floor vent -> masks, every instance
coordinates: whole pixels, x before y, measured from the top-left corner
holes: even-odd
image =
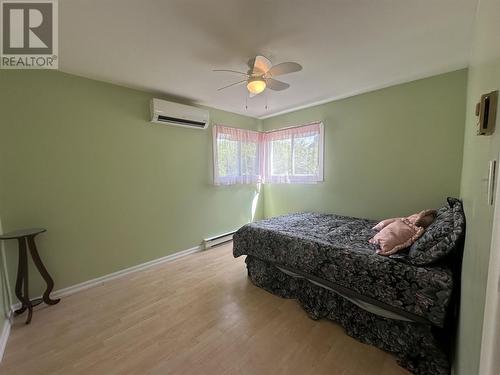
[[[232,241],[235,231],[223,234],[214,237],[208,238],[203,240],[203,247],[204,249],[208,249],[219,245],[227,242]]]

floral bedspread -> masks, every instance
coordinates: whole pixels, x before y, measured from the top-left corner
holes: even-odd
[[[366,297],[370,303],[374,303],[394,311],[399,311],[421,319],[439,327],[443,326],[453,287],[453,278],[450,269],[444,265],[420,267],[405,263],[404,256],[387,257],[376,254],[376,246],[367,242],[375,233],[372,229],[375,221],[330,214],[306,213],[297,213],[264,220],[246,225],[239,229],[234,236],[234,257],[248,255],[275,265],[280,265],[325,281],[335,286],[351,292],[357,297]]]

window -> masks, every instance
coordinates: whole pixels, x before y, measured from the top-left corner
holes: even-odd
[[[260,163],[260,143],[261,133],[253,131],[216,125],[214,129],[214,184],[219,185],[254,183],[261,182]]]
[[[318,122],[303,126],[281,129],[265,133],[216,125],[214,127],[214,183],[217,185],[255,183],[314,183],[323,181],[323,124]]]
[[[313,183],[323,181],[323,126],[320,122],[308,125],[277,130],[264,134],[266,156],[265,183]]]

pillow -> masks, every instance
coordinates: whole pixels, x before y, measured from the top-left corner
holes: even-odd
[[[385,227],[378,233],[368,241],[379,246],[378,254],[383,255],[391,255],[402,249],[409,247],[413,243],[421,236],[424,231],[423,227],[418,227],[407,218],[403,218],[399,219],[396,219]]]
[[[429,209],[427,210],[421,211],[420,213],[411,215],[408,218],[411,222],[417,226],[421,227],[426,228],[433,222],[437,214],[436,210]]]
[[[413,224],[424,228],[428,227],[434,219],[436,215],[436,210],[432,210],[428,209],[412,215],[407,217]],[[403,218],[389,218],[391,219],[386,219],[380,222],[371,229],[379,231],[395,221]]]
[[[435,220],[429,226],[424,233],[411,247],[408,254],[407,262],[419,266],[429,265],[438,261],[454,250],[465,231],[465,218],[461,201],[454,198],[448,198],[448,205],[439,209],[437,212]]]
[[[388,225],[401,218],[390,218],[379,222],[379,223],[372,228],[374,230],[379,231],[386,227]]]

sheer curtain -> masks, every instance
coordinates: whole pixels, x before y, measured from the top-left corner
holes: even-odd
[[[259,183],[262,182],[261,172],[263,163],[261,150],[262,136],[260,132],[218,125],[214,125],[213,129],[214,185],[249,184]]]
[[[269,183],[315,183],[323,181],[323,123],[315,122],[306,125],[275,130],[266,133],[218,125],[213,126],[213,140],[214,184],[219,185]]]
[[[320,121],[302,126],[292,127],[268,132],[263,135],[263,149],[265,162],[264,169],[264,183],[314,183],[323,181],[323,125]]]

